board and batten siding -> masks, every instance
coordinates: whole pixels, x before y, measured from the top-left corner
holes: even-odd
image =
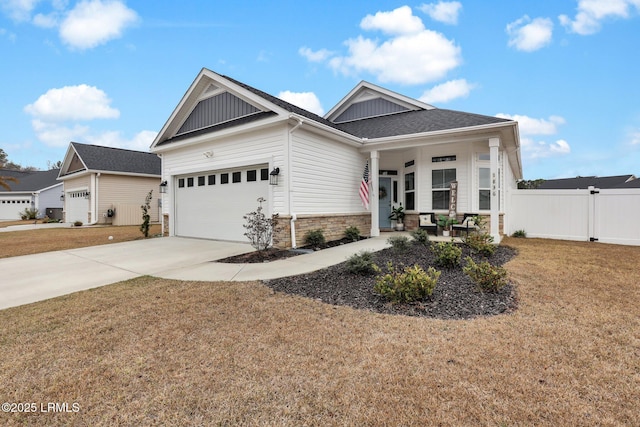
[[[151,222],[159,222],[159,207],[158,203],[160,178],[103,174],[98,177],[98,204],[97,219],[99,223],[111,222],[112,219],[105,216],[108,209],[116,209],[116,214],[113,220],[113,225],[129,225],[142,223],[142,213],[141,206],[145,203],[145,199],[150,190],[153,190],[150,208]],[[127,214],[127,219],[124,218],[125,212],[119,212],[117,206],[122,206],[121,210],[132,211],[138,215]]]
[[[279,181],[280,185],[271,187],[272,200],[267,202],[274,212],[286,212],[286,206],[284,192],[288,173],[285,160],[285,149],[288,133],[287,126],[283,125],[217,140],[190,145],[162,153],[163,165],[163,180],[167,180],[170,186],[176,186],[175,177],[182,175],[221,170],[268,163],[270,167],[280,167]],[[172,215],[169,197],[173,190],[170,189],[163,208],[163,213]],[[205,157],[204,152],[212,152],[211,157]]]
[[[359,213],[365,212],[358,195],[359,186],[367,156],[360,153],[357,148],[336,142],[320,138],[313,134],[300,129],[293,134],[291,155],[292,181],[291,195],[293,213],[300,214]]]

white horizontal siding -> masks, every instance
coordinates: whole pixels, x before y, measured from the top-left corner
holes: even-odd
[[[450,144],[446,145],[429,146],[421,148],[419,153],[420,159],[416,159],[416,164],[419,164],[416,185],[418,193],[418,198],[416,206],[416,210],[421,211],[433,211],[432,204],[432,171],[443,169],[456,169],[456,179],[458,182],[458,213],[470,212],[472,204],[472,193],[473,185],[471,181],[472,174],[470,174],[472,168],[469,153],[469,144]],[[432,157],[447,156],[450,155],[456,155],[456,161],[432,163]]]
[[[366,159],[363,155],[358,152],[357,148],[320,138],[299,128],[293,135],[291,156],[292,180],[292,207],[295,214],[354,213],[364,211],[358,195],[358,190]]]
[[[182,175],[268,163],[272,167],[280,167],[279,182],[286,182],[288,172],[285,167],[285,148],[288,134],[285,126],[280,126],[230,137],[224,139],[190,145],[174,150],[163,153],[163,179],[173,185],[172,177]],[[276,212],[285,212],[284,185],[277,185],[271,190],[273,199],[272,209]],[[171,202],[168,195],[164,200],[163,213],[170,213]],[[214,154],[208,159],[204,153],[210,151]]]

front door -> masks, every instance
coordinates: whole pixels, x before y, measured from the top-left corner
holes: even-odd
[[[379,190],[378,194],[379,200],[379,228],[383,229],[387,228],[391,228],[391,221],[388,217],[391,215],[392,197],[392,182],[391,178],[387,177],[379,177]]]

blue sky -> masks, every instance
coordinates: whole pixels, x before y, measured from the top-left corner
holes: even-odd
[[[640,174],[640,54],[640,0],[518,1],[477,0],[409,2],[403,1],[251,1],[229,2],[194,1],[166,2],[107,0],[0,0],[0,128],[0,146],[13,162],[42,169],[63,158],[70,141],[146,150],[202,67],[227,75],[320,114],[327,112],[362,79],[440,107],[519,120],[525,179]]]

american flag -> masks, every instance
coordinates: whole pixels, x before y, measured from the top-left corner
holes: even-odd
[[[369,166],[367,160],[364,170],[362,179],[360,184],[359,191],[359,195],[362,202],[364,206],[368,211],[369,207]]]

